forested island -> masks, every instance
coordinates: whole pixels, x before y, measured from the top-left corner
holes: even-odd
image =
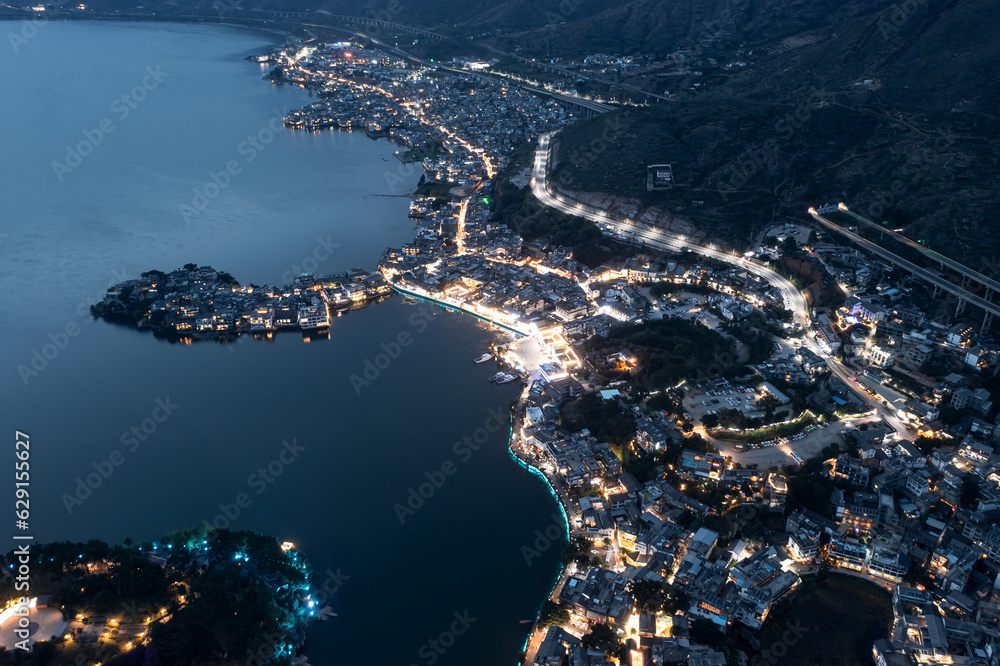
[[[12,658],[19,664],[65,664],[120,666],[193,666],[203,664],[267,664],[290,663],[305,641],[307,623],[322,612],[310,590],[313,574],[304,557],[292,545],[252,531],[200,530],[177,531],[159,541],[134,544],[111,545],[95,539],[84,543],[60,542],[30,546],[31,652],[9,645],[0,657]],[[11,551],[4,556],[4,579],[0,584],[7,599],[16,600],[27,593],[16,585],[20,551]],[[0,625],[0,632],[6,641],[16,617]]]

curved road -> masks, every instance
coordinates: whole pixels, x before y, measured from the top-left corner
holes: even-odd
[[[745,259],[736,253],[723,251],[688,240],[685,236],[672,234],[637,226],[631,219],[617,219],[606,211],[571,200],[553,191],[547,179],[547,171],[551,153],[551,139],[558,132],[549,132],[539,136],[539,142],[534,161],[531,184],[533,194],[544,204],[568,214],[579,216],[594,222],[602,229],[611,231],[642,244],[658,249],[672,251],[688,250],[738,266],[762,278],[782,293],[786,308],[792,312],[794,323],[808,330],[811,323],[804,296],[792,283],[774,271]],[[854,391],[895,429],[898,437],[912,441],[914,436],[892,410],[865,393]],[[811,350],[825,359],[831,372],[851,388],[852,374],[831,355],[823,351],[811,335],[806,335],[804,339]]]

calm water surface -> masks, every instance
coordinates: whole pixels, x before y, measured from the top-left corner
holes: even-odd
[[[267,132],[275,115],[310,101],[305,91],[267,85],[260,67],[242,59],[272,46],[277,38],[233,28],[163,24],[49,23],[17,50],[0,47],[0,123],[4,128],[0,166],[0,382],[4,428],[32,435],[32,531],[38,540],[149,540],[175,529],[225,521],[295,542],[320,573],[339,570],[342,584],[329,602],[340,617],[312,627],[306,652],[311,664],[429,664],[421,646],[450,627],[455,611],[476,619],[436,664],[512,664],[528,629],[518,621],[533,617],[558,567],[555,547],[527,567],[519,549],[552,522],[556,506],[543,483],[517,466],[506,453],[506,431],[493,432],[477,451],[454,446],[516,397],[517,389],[487,384],[491,368],[471,362],[497,334],[471,319],[443,312],[433,317],[397,297],[334,320],[329,338],[305,343],[300,333],[283,333],[270,342],[176,344],[123,326],[90,320],[85,304],[102,296],[108,284],[153,268],[170,270],[188,262],[211,265],[245,282],[277,284],[306,267],[318,272],[374,267],[383,249],[413,237],[404,199],[388,197],[398,166],[391,144],[358,134]],[[403,525],[393,507],[449,460],[457,470]],[[415,340],[372,383],[356,391],[349,380],[404,330]],[[118,450],[125,461],[81,502],[77,485]],[[239,171],[217,189],[207,185],[233,161]],[[157,405],[169,405],[170,415],[149,432]],[[252,501],[235,516],[232,504],[241,492]],[[0,33],[20,32],[23,24],[0,21]],[[145,439],[127,437],[135,426]]]

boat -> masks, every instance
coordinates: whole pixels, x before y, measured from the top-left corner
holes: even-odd
[[[497,384],[504,384],[512,382],[520,379],[519,375],[503,373],[503,377],[497,380]]]
[[[494,357],[489,353],[485,353],[473,360],[476,364],[483,363]]]
[[[489,378],[490,383],[491,382],[498,382],[502,379],[507,376],[506,373],[502,372],[497,372],[496,374]]]

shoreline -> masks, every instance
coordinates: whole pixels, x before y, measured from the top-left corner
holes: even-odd
[[[304,335],[319,333],[323,335],[328,329],[302,329],[297,326],[274,326],[273,330],[260,331],[231,329],[184,333],[168,330],[166,325],[153,324],[142,320],[137,322],[124,313],[94,313],[95,318],[105,318],[116,323],[132,324],[137,331],[152,330],[154,334],[175,341],[215,340],[234,343],[241,340],[244,333],[249,333],[256,339],[261,334],[271,337],[273,333],[298,330]],[[532,475],[542,478],[558,507],[562,520],[563,537],[569,540],[572,536],[573,526],[568,515],[572,509],[558,490],[554,480],[533,464],[532,460],[522,451],[518,451],[518,429],[522,417],[524,402],[531,385],[530,376],[511,412],[511,425],[507,440],[507,451],[513,461]],[[249,28],[273,34],[290,35],[280,29],[264,27],[258,23],[265,20],[222,20],[214,21],[207,17],[134,17],[112,16],[103,17],[81,16],[66,16],[65,20],[103,20],[145,22],[168,22],[186,24],[208,23]],[[445,309],[470,315],[502,330],[523,337],[530,337],[534,331],[521,330],[476,311],[464,303],[452,303],[414,292],[383,275],[383,279],[395,293],[434,304]],[[535,617],[526,633],[521,650],[517,657],[517,664],[527,663],[520,655],[524,653],[537,633],[540,610],[563,581],[569,566],[561,562],[546,593],[539,601]],[[387,137],[374,137],[365,132],[366,137],[374,142]],[[349,128],[328,127],[334,131],[353,131]],[[369,304],[383,299],[377,298],[365,304]],[[299,129],[285,125],[286,130]],[[381,274],[378,270],[371,275]]]
[[[518,465],[544,481],[559,508],[563,521],[564,537],[569,543],[573,534],[573,528],[563,499],[557,490],[553,482],[546,474],[523,457],[515,449],[515,443],[519,441],[518,430],[522,418],[524,402],[530,388],[530,384],[522,390],[512,414],[510,431],[508,437],[508,452],[510,456]],[[539,606],[539,610],[534,620],[522,646],[522,651],[525,655],[524,659],[518,662],[519,666],[529,663],[529,647],[539,631],[538,625],[541,609],[547,601],[551,600],[553,595],[563,582],[569,565],[560,561],[560,566],[546,595]]]

